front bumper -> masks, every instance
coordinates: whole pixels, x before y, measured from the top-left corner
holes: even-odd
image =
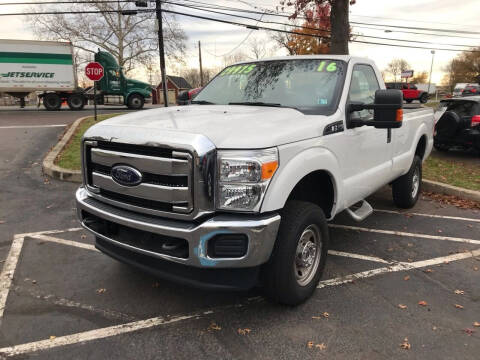
[[[83,227],[91,232],[107,246],[100,246],[97,240],[97,247],[108,254],[121,260],[126,260],[129,252],[146,256],[150,259],[157,259],[164,263],[175,263],[199,269],[219,269],[254,268],[268,261],[272,251],[280,222],[280,215],[274,214],[253,216],[249,215],[217,215],[201,223],[180,221],[156,217],[137,213],[111,206],[90,197],[85,189],[81,186],[76,193],[77,213]],[[92,218],[99,219],[109,225],[113,224],[126,229],[131,229],[142,234],[154,234],[162,236],[183,239],[188,243],[188,257],[177,257],[135,246],[131,242],[119,241],[114,234],[110,235],[101,232],[96,225],[88,221]],[[207,251],[208,241],[219,234],[241,234],[246,236],[248,240],[248,247],[245,255],[239,258],[212,258],[208,256]],[[114,256],[111,251],[116,248],[121,248],[123,256]]]

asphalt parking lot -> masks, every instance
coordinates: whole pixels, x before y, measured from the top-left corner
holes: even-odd
[[[0,112],[0,266],[3,270],[0,276],[0,356],[42,359],[110,358],[121,359],[201,359],[206,358],[239,359],[286,359],[303,358],[368,359],[402,358],[423,359],[478,359],[480,350],[480,316],[480,213],[476,210],[460,209],[423,199],[410,212],[399,212],[393,206],[388,187],[373,195],[371,202],[377,211],[363,223],[355,223],[340,214],[331,225],[331,249],[323,279],[313,297],[303,305],[293,308],[276,305],[265,300],[258,288],[246,293],[200,291],[157,279],[112,260],[95,250],[92,237],[79,228],[75,217],[73,195],[76,185],[43,178],[40,163],[45,154],[63,131],[62,127],[22,128],[35,122],[33,117]],[[37,115],[42,126],[69,123],[79,116],[60,112]]]

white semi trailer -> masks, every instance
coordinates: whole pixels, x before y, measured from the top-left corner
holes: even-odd
[[[22,99],[32,92],[41,92],[39,96],[47,110],[59,110],[63,101],[66,101],[71,110],[81,110],[88,100],[93,100],[94,95],[89,92],[77,87],[76,71],[73,56],[73,45],[69,42],[61,42],[18,40],[0,40],[0,91]],[[99,49],[94,56],[95,61],[100,63],[105,68],[105,76],[96,83],[97,91],[97,104],[103,104],[105,95],[121,96],[124,105],[131,109],[137,110],[142,108],[146,98],[151,97],[151,88],[150,84],[124,77],[122,69],[112,55]]]
[[[40,97],[48,109],[50,102],[66,100],[71,110],[78,110],[84,107],[84,97],[77,90],[77,82],[73,59],[73,48],[71,43],[67,42],[36,41],[22,40],[10,40],[0,39],[0,91],[22,99],[30,93],[41,91]]]

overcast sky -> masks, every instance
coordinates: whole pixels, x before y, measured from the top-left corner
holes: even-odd
[[[390,25],[471,31],[480,31],[479,26],[480,0],[462,0],[458,2],[450,0],[357,0],[357,4],[351,7],[350,20],[356,22],[386,24]],[[198,67],[198,51],[196,45],[199,39],[202,43],[202,51],[203,63],[205,67],[222,65],[222,55],[232,52],[249,34],[249,38],[237,49],[247,53],[249,39],[256,38],[267,44],[272,50],[272,55],[285,55],[285,51],[272,42],[264,31],[251,31],[243,27],[178,16],[177,20],[188,35],[187,43],[188,47],[187,66]],[[393,58],[405,58],[416,71],[429,71],[432,57],[429,49],[412,49],[351,43],[350,50],[351,55],[363,56],[374,59],[380,68],[384,69]],[[383,31],[361,28],[352,24],[353,32],[368,35],[393,38],[434,42],[438,44],[462,44],[480,46],[480,35],[456,34],[467,37],[477,37],[478,40],[473,39],[406,34],[398,32],[387,33]],[[0,38],[21,39],[34,39],[35,36],[24,22],[23,17],[3,17],[0,33]],[[442,70],[446,63],[459,53],[455,52],[436,50],[432,80],[439,83],[444,75]],[[252,10],[252,7],[237,0],[202,0],[202,2]],[[279,0],[246,0],[246,2],[268,9],[274,9]],[[184,8],[175,7],[174,10],[236,21],[231,17],[206,13]],[[1,6],[0,13],[17,12],[22,11],[24,6]],[[385,42],[381,40],[358,38],[358,40]],[[270,20],[283,21],[287,19],[263,17]],[[243,19],[236,19],[240,23],[253,23]],[[447,47],[439,45],[431,47]],[[1,3],[8,0],[0,0]]]

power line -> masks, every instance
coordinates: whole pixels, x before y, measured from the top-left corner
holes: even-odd
[[[258,26],[231,21],[191,14],[165,9],[163,12],[173,14],[189,17],[212,21],[259,30],[275,31],[278,32],[298,35],[298,32],[286,30],[271,28],[263,26]],[[0,14],[0,16],[10,16],[33,15],[53,15],[76,14],[89,14],[112,13],[121,13],[124,11],[114,10],[92,10],[90,11],[87,10],[83,11],[40,12]],[[349,40],[352,42],[367,44],[387,46],[433,50],[452,51],[457,52],[462,51],[475,53],[480,52],[479,50],[458,49],[436,48],[409,45],[391,44],[375,42],[371,42],[356,40]],[[147,9],[143,10],[137,9],[134,13],[142,13],[155,11],[153,9]],[[316,37],[323,37],[313,34],[306,34],[299,34],[303,36]],[[396,39],[388,39],[392,41]]]
[[[272,21],[263,20],[241,15],[237,15],[213,10],[209,10],[194,6],[179,4],[164,0],[162,2],[173,5],[178,6],[190,8],[202,11],[214,13],[229,16],[247,19],[256,21],[264,23],[281,25],[303,29],[308,30],[320,31],[324,32],[331,33],[331,30],[298,25],[294,24],[290,24]],[[357,36],[374,39],[395,41],[402,42],[413,42],[421,44],[438,45],[442,46],[446,46],[475,47],[475,45],[463,44],[458,44],[436,43],[432,42],[415,40],[405,39],[396,39],[384,37],[375,36],[371,35],[358,34],[352,33],[351,36]],[[324,36],[322,35],[317,37],[330,38],[330,36]],[[296,33],[299,35],[305,35],[302,33]]]

